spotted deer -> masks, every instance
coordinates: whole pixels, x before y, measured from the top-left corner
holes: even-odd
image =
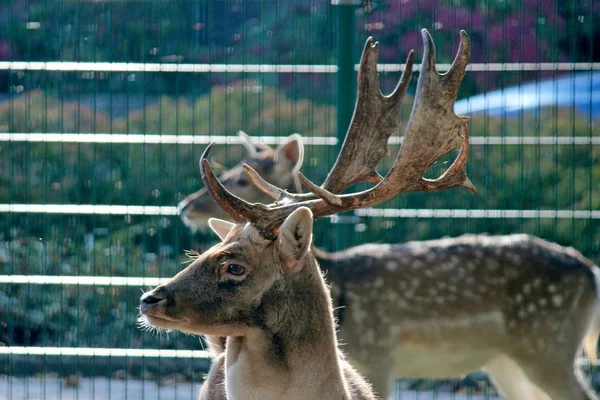
[[[331,286],[339,325],[339,336],[351,361],[373,384],[374,389],[384,397],[390,392],[394,378],[455,378],[479,369],[485,370],[501,393],[509,399],[548,399],[538,387],[555,394],[558,386],[568,393],[578,393],[579,370],[573,367],[575,356],[588,326],[583,344],[589,357],[596,361],[596,347],[600,323],[596,302],[598,269],[572,248],[565,248],[530,235],[517,234],[501,236],[473,235],[429,241],[416,241],[403,244],[368,244],[332,254],[312,249]],[[257,164],[263,162],[270,166],[278,162],[277,151],[242,134],[250,156],[234,168],[235,173],[226,173],[219,178],[236,196],[255,201],[261,194],[257,186],[249,184],[248,177],[242,173],[244,162],[252,165],[266,181],[295,190],[291,167],[280,169],[289,173],[280,185],[281,175],[274,176]],[[206,202],[216,204],[205,189],[187,199],[199,199],[193,213],[181,207],[183,220],[190,226],[200,226],[214,216],[214,207],[205,207]],[[294,135],[284,146],[291,146],[294,154],[303,154],[301,141]],[[210,337],[211,348],[217,353],[222,351],[223,341]],[[229,226],[214,225],[214,229],[223,237]],[[552,398],[582,398],[562,394]],[[589,302],[595,302],[591,312]]]
[[[168,282],[143,295],[140,302],[141,323],[160,328],[175,329],[197,334],[228,337],[224,354],[218,357],[201,392],[201,398],[265,399],[369,399],[375,396],[370,388],[345,360],[338,349],[330,294],[311,248],[313,219],[378,204],[409,191],[437,191],[457,187],[475,190],[467,177],[468,137],[464,118],[455,115],[453,109],[459,86],[465,73],[470,53],[470,42],[465,32],[461,31],[460,46],[452,67],[444,76],[435,71],[433,40],[427,31],[423,30],[424,56],[411,116],[404,133],[404,142],[391,169],[383,179],[374,170],[387,152],[387,139],[399,128],[398,111],[412,74],[414,52],[410,52],[400,81],[391,96],[383,96],[379,90],[377,67],[378,46],[369,39],[365,45],[359,68],[357,101],[354,114],[339,156],[323,185],[317,186],[298,172],[297,176],[310,194],[293,194],[267,183],[248,165],[244,166],[251,181],[279,198],[274,204],[250,203],[232,194],[216,177],[207,159],[212,146],[208,146],[201,159],[201,176],[210,195],[235,223],[212,219],[210,224],[223,241],[208,250]],[[460,145],[460,153],[448,170],[437,179],[427,179],[422,176],[434,162]],[[372,188],[356,193],[338,194],[353,184],[366,181],[376,183]],[[381,359],[382,371],[387,360]]]

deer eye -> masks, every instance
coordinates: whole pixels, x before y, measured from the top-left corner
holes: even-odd
[[[239,179],[237,183],[239,186],[243,187],[247,186],[249,182],[248,181],[248,180],[241,178],[243,179]]]
[[[226,270],[229,274],[237,276],[243,275],[246,271],[245,268],[238,264],[233,264],[233,263],[228,265]]]

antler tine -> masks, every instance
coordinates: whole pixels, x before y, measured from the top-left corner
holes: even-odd
[[[309,180],[299,171],[298,176],[299,180],[310,192],[324,200],[328,203],[332,205],[338,206],[342,206],[342,201],[340,197],[313,183]]]
[[[304,201],[318,198],[311,194],[304,194],[299,191],[296,193],[291,193],[270,183],[261,177],[259,173],[247,164],[243,164],[245,172],[252,184],[253,184],[264,193],[275,200],[279,204],[286,204],[292,202]],[[294,179],[298,181],[298,185],[300,185],[299,170],[294,175]]]
[[[460,32],[460,39],[459,48],[450,69],[446,73],[442,75],[443,79],[452,87],[454,87],[458,90],[461,82],[464,77],[469,60],[470,54],[470,41],[466,31],[462,30]]]
[[[207,158],[215,142],[211,142],[207,147],[201,157],[200,165],[201,177],[211,196],[219,205],[222,209],[228,213],[234,221],[239,222],[251,221],[250,222],[260,221],[268,209],[267,207],[261,204],[252,204],[236,196],[227,190],[220,182],[214,173]]]
[[[281,200],[287,197],[288,192],[268,182],[260,176],[260,174],[250,166],[244,162],[243,167],[246,174],[252,183],[260,190],[272,198],[277,201]]]
[[[333,193],[338,193],[355,183],[364,182],[378,183],[382,179],[375,169],[383,156],[389,154],[387,147],[387,139],[400,128],[399,111],[401,101],[406,91],[411,78],[414,52],[409,53],[406,63],[406,67],[394,91],[389,96],[385,96],[380,92],[377,64],[379,49],[378,43],[373,43],[373,38],[368,38],[365,45],[361,59],[358,74],[358,93],[352,120],[348,129],[342,148],[334,165],[322,186],[326,190]]]

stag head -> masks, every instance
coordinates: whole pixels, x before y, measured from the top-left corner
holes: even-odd
[[[296,280],[304,280],[318,273],[316,263],[312,257],[312,267],[306,262],[312,238],[312,214],[308,208],[299,208],[286,218],[280,229],[278,238],[274,240],[265,239],[252,224],[235,224],[213,218],[208,223],[223,241],[195,259],[190,265],[165,284],[143,295],[141,299],[141,324],[166,329],[176,329],[190,333],[223,336],[242,336],[249,329],[275,323],[269,329],[277,331],[278,314],[284,306]]]

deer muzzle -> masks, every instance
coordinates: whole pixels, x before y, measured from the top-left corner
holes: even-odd
[[[143,315],[147,316],[156,317],[164,319],[169,319],[164,316],[166,307],[171,306],[175,303],[174,298],[166,289],[163,285],[143,294],[140,299],[140,310]]]

